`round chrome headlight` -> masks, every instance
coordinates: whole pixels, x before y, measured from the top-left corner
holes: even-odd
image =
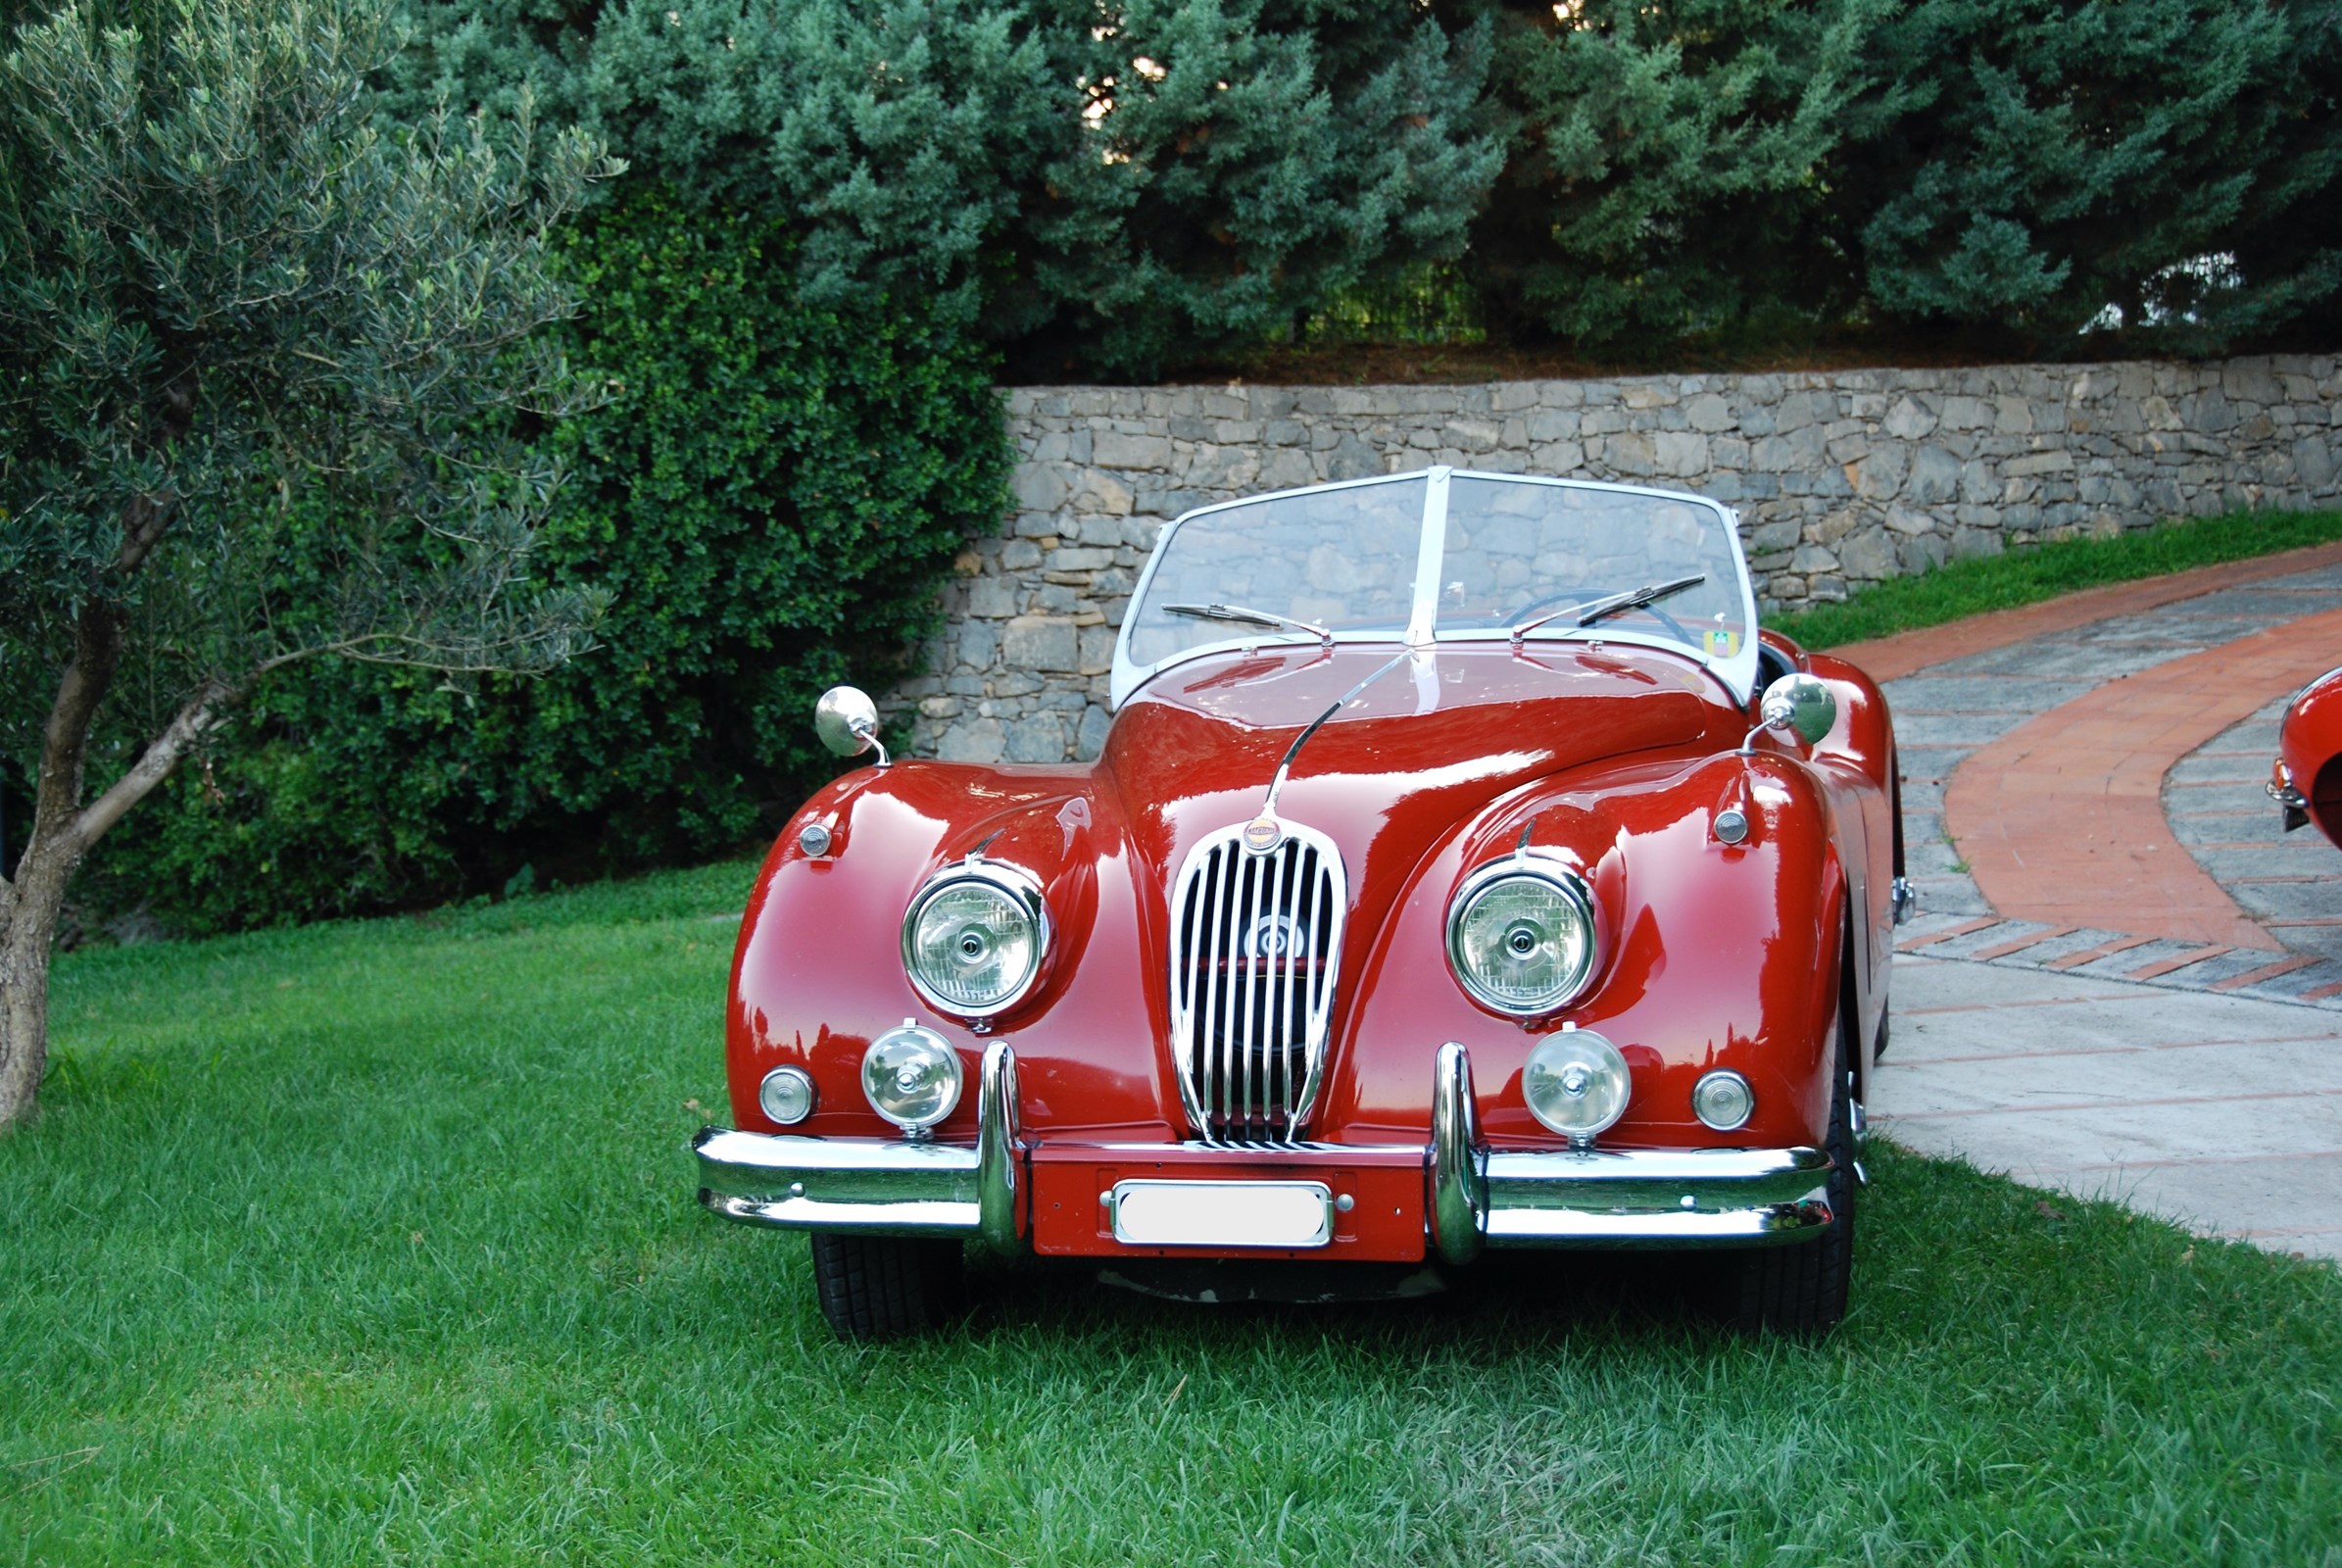
[[[902,935],[902,954],[907,976],[921,997],[941,1010],[965,1017],[986,1016],[1007,1007],[1023,995],[1038,974],[1048,935],[1040,889],[1028,876],[1010,867],[980,863],[949,868],[926,886],[906,910]]]
[[[1614,1124],[1627,1109],[1632,1080],[1625,1058],[1609,1040],[1590,1030],[1567,1029],[1542,1041],[1531,1052],[1523,1070],[1523,1096],[1530,1110],[1546,1128],[1575,1140],[1587,1140]]]
[[[956,1053],[935,1032],[908,1022],[876,1038],[866,1050],[862,1064],[862,1081],[869,1103],[882,1116],[910,1133],[928,1129],[949,1116],[961,1095],[962,1076]]]
[[[1569,868],[1515,859],[1491,863],[1466,880],[1452,903],[1446,927],[1450,966],[1465,989],[1484,1005],[1514,1016],[1549,1013],[1583,992],[1596,968],[1597,941],[1590,894],[1582,879]]]
[[[1717,1131],[1732,1131],[1745,1124],[1753,1112],[1754,1102],[1753,1091],[1746,1079],[1736,1072],[1719,1068],[1704,1075],[1694,1085],[1691,1100],[1694,1112],[1703,1124]]]

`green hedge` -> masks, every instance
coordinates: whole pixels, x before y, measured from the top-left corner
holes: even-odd
[[[572,232],[564,265],[588,302],[570,353],[608,377],[609,403],[546,435],[569,470],[536,568],[558,580],[603,586],[615,596],[597,650],[543,679],[462,682],[400,671],[331,663],[281,672],[208,759],[187,767],[103,845],[86,891],[101,911],[145,906],[185,933],[390,907],[703,856],[756,839],[836,767],[809,733],[810,702],[827,684],[850,678],[883,690],[900,680],[935,615],[935,589],[970,534],[996,527],[1006,510],[1007,446],[989,356],[951,327],[907,306],[807,308],[797,295],[795,258],[784,224],[691,203],[644,185]]]

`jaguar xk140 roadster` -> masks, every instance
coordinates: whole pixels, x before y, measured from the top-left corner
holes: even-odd
[[[1861,671],[1763,630],[1732,510],[1691,494],[1437,468],[1207,506],[1165,525],[1129,602],[1111,667],[1112,725],[1094,764],[994,766],[889,758],[870,700],[844,687],[821,699],[815,723],[835,751],[871,758],[806,802],[768,855],[740,929],[726,1023],[733,1129],[707,1128],[695,1141],[702,1201],[727,1218],[809,1232],[819,1304],[840,1334],[868,1338],[931,1327],[953,1299],[964,1244],[1088,1261],[1125,1283],[1221,1298],[1296,1276],[1385,1294],[1454,1281],[1487,1250],[1704,1249],[1744,1325],[1802,1335],[1833,1326],[1846,1306],[1866,1082],[1884,1036],[1892,925],[1904,907],[1892,727],[1881,694]]]

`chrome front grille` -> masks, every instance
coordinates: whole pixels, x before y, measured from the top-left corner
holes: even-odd
[[[1242,825],[1212,835],[1193,848],[1173,887],[1171,945],[1172,1046],[1190,1123],[1206,1140],[1268,1144],[1293,1139],[1310,1111],[1322,1071],[1346,902],[1346,878],[1340,855],[1330,839],[1312,829],[1282,823],[1283,835],[1276,847],[1258,854],[1244,846]]]

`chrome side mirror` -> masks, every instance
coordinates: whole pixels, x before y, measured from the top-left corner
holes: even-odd
[[[854,757],[875,749],[879,767],[889,766],[891,759],[878,737],[878,712],[872,698],[856,688],[842,685],[828,689],[816,702],[813,726],[824,747],[840,757]]]
[[[1766,688],[1759,706],[1760,721],[1743,742],[1741,752],[1748,752],[1757,734],[1767,729],[1793,734],[1808,748],[1818,744],[1834,726],[1837,705],[1826,682],[1802,672],[1784,675]]]

